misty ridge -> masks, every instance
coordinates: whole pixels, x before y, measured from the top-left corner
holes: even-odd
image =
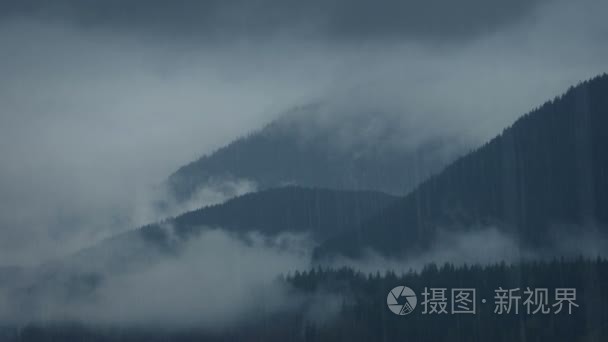
[[[131,1],[0,1],[0,252],[0,341],[393,341],[604,341],[608,336],[608,130],[608,84],[607,3],[591,0],[479,1],[306,1]],[[480,305],[478,315],[431,317],[393,314],[387,305],[387,294],[402,284],[420,295],[425,287],[476,288],[489,297],[497,287],[577,288],[580,307],[571,315],[494,316],[490,304]]]
[[[164,1],[100,2],[26,0],[0,2],[0,44],[2,48],[0,99],[2,105],[0,151],[4,159],[0,174],[4,205],[0,209],[3,236],[0,240],[0,264],[35,264],[67,255],[129,229],[265,187],[303,182],[309,185],[378,190],[401,196],[452,160],[491,138],[520,115],[572,85],[605,71],[603,3],[591,0],[583,6],[560,0],[511,2],[507,5],[472,0],[459,4],[385,1],[381,4],[341,2],[298,4],[264,1],[255,4],[184,1],[171,5]],[[239,137],[244,137],[277,120],[286,127],[281,113],[300,106],[307,108],[297,126],[322,132],[341,131],[326,139],[337,145],[323,149],[322,140],[304,146],[300,168],[308,169],[305,162],[326,163],[328,179],[284,166],[271,172],[281,179],[267,179],[262,171],[248,170],[252,179],[238,179],[240,168],[190,174],[184,181],[198,184],[213,175],[220,179],[204,188],[153,188],[187,161],[206,155],[214,161],[235,155],[212,153]],[[282,157],[294,149],[295,141],[284,141]],[[174,200],[179,193],[193,192],[192,201]],[[318,139],[313,130],[299,140]],[[257,135],[258,145],[270,141]],[[270,136],[280,135],[277,129],[270,129]],[[404,157],[391,158],[393,151]]]
[[[599,165],[606,165],[602,151],[607,136],[600,128],[605,117],[605,94],[608,88],[607,75],[585,82],[522,118],[489,143],[459,159],[422,183],[406,196],[394,196],[377,191],[337,190],[290,185],[251,192],[118,235],[66,258],[31,268],[3,268],[0,314],[4,323],[25,326],[32,323],[62,324],[66,322],[78,322],[104,329],[136,327],[145,331],[159,325],[168,330],[195,329],[218,335],[235,327],[253,327],[271,317],[300,313],[305,322],[324,325],[336,320],[348,299],[339,293],[323,290],[303,294],[283,279],[301,270],[350,268],[370,275],[379,272],[422,272],[428,264],[472,265],[515,264],[545,260],[605,257],[607,246],[604,215],[601,204],[606,197],[606,186]],[[486,184],[491,185],[489,194],[512,182],[534,179],[534,163],[522,168],[510,167],[495,181],[486,158],[505,159],[499,153],[510,152],[525,160],[526,153],[540,152],[551,159],[551,150],[543,150],[541,137],[557,133],[566,145],[570,136],[573,140],[571,156],[561,149],[560,158],[582,158],[578,151],[590,151],[571,173],[555,173],[565,192],[572,181],[574,189],[581,189],[578,182],[594,182],[593,191],[573,198],[559,196],[552,202],[545,198],[543,211],[534,213],[534,205],[528,204],[525,212],[513,211],[521,200],[535,201],[536,196],[544,196],[542,190],[551,188],[519,188],[523,193],[495,193],[506,207],[496,209],[490,201],[476,202],[484,193]],[[535,150],[490,149],[492,145],[508,137],[508,147],[522,146],[529,139],[536,139]],[[476,185],[455,181],[455,177],[476,175],[474,171],[455,172],[485,164],[485,175],[475,178]],[[582,138],[576,126],[564,125],[572,115],[585,115],[584,131],[593,133]],[[532,119],[552,114],[552,130],[547,130],[546,121]],[[543,164],[553,170],[554,163]],[[434,208],[433,200],[443,204]],[[582,171],[588,178],[578,177]]]
[[[337,103],[324,103],[297,108],[288,112],[259,131],[237,140],[213,153],[183,167],[170,176],[168,182],[169,192],[178,202],[190,199],[199,191],[219,182],[250,181],[260,189],[292,184],[307,186],[342,189],[376,190],[399,195],[409,192],[414,186],[453,159],[465,149],[463,142],[438,129],[426,128],[419,124],[411,124],[400,115],[382,112],[353,103],[347,106]],[[413,121],[421,119],[409,114],[406,118]],[[415,126],[418,131],[410,131]]]

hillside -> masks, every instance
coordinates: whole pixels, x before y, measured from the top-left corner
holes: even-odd
[[[311,189],[292,186],[266,190],[237,197],[222,204],[207,207],[112,237],[68,257],[30,268],[0,268],[0,289],[7,289],[7,302],[19,307],[25,301],[35,309],[50,297],[59,302],[64,301],[68,302],[93,296],[104,284],[126,277],[154,272],[168,263],[186,267],[180,262],[213,262],[212,258],[222,258],[216,253],[232,253],[230,248],[249,246],[256,242],[249,240],[254,232],[265,240],[253,253],[267,253],[274,248],[281,250],[293,247],[290,240],[280,239],[285,234],[293,234],[297,240],[302,235],[306,256],[310,251],[310,243],[323,241],[361,223],[398,198],[378,192],[364,191],[341,191],[322,189]],[[210,255],[196,249],[201,245],[218,249]],[[225,248],[206,241],[214,241],[226,244]],[[286,254],[298,252],[283,250]]]
[[[400,116],[370,113],[334,116],[324,112],[321,105],[305,107],[286,113],[259,131],[243,137],[216,151],[182,167],[169,177],[167,184],[170,192],[178,202],[190,199],[202,188],[227,181],[245,180],[255,183],[259,190],[291,184],[309,187],[354,190],[375,190],[402,196],[432,173],[437,171],[461,151],[460,145],[446,138],[429,137],[413,144],[402,143],[404,133],[397,129]],[[319,111],[330,118],[319,118]]]
[[[303,234],[320,243],[360,224],[379,212],[398,198],[381,192],[366,191],[342,191],[323,189],[311,189],[291,186],[252,193],[240,196],[221,204],[206,207],[112,237],[80,252],[54,265],[50,265],[48,273],[57,273],[56,268],[62,269],[68,265],[82,267],[88,271],[105,270],[128,272],[143,268],[179,251],[181,246],[206,229],[218,228],[242,238],[254,232],[266,237],[275,237],[282,233]]]
[[[171,225],[176,234],[184,238],[203,227],[215,227],[238,233],[243,233],[255,231],[270,236],[282,233],[310,233],[317,241],[322,241],[341,232],[345,228],[357,226],[397,199],[397,197],[374,191],[341,191],[316,188],[312,189],[293,186],[270,189],[237,197],[222,204],[206,207],[183,214],[160,224],[153,224],[142,228],[142,235],[151,236],[163,233],[162,225]]]
[[[441,172],[423,183],[405,197],[396,202],[361,226],[357,234],[342,234],[319,248],[316,255],[339,254],[357,256],[367,247],[386,255],[403,255],[429,246],[441,229],[470,229],[491,225],[496,226],[527,244],[537,246],[549,243],[562,233],[579,234],[583,231],[603,232],[608,221],[608,132],[608,75],[602,75],[570,89],[563,95],[526,114],[499,135],[481,147],[452,163]]]

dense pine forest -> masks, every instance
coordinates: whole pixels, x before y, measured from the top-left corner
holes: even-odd
[[[608,318],[605,308],[608,303],[608,290],[602,285],[608,283],[608,262],[602,259],[592,260],[579,259],[570,261],[558,260],[508,265],[504,263],[486,266],[427,265],[421,272],[411,272],[404,274],[389,273],[367,275],[348,269],[329,271],[317,270],[291,275],[288,279],[296,288],[305,291],[325,291],[344,294],[341,310],[334,322],[318,325],[306,324],[304,340],[315,341],[349,340],[354,341],[382,340],[387,341],[405,340],[410,341],[574,341],[603,340],[608,337]],[[548,289],[550,307],[553,303],[553,293],[556,288],[575,288],[578,307],[573,307],[571,314],[567,314],[565,309],[557,314],[554,306],[549,314],[534,313],[534,306],[527,312],[524,291],[528,289]],[[398,316],[389,311],[385,305],[387,294],[396,285],[404,285],[413,289],[418,295],[418,306],[410,315]],[[455,288],[474,288],[476,292],[477,310],[475,314],[452,313],[450,306],[450,290]],[[447,288],[447,313],[423,313],[421,306],[421,294],[425,288]],[[496,290],[501,289],[519,289],[515,294],[521,297],[509,313],[496,313]],[[518,305],[518,313],[514,312]]]

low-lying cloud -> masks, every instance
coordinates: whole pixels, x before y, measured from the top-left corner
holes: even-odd
[[[38,289],[26,294],[0,290],[0,322],[47,322],[76,321],[99,327],[119,325],[150,328],[161,324],[165,328],[194,327],[210,330],[222,329],[256,319],[264,315],[289,310],[298,302],[298,298],[289,298],[289,290],[285,284],[278,281],[278,276],[296,269],[307,269],[310,261],[309,248],[302,248],[309,241],[305,236],[285,235],[274,238],[263,237],[257,234],[250,234],[244,239],[220,230],[204,230],[199,237],[184,244],[177,255],[164,255],[160,259],[154,251],[147,251],[157,262],[150,266],[124,273],[109,269],[99,273],[88,274],[86,266],[81,264],[82,268],[61,270],[67,278],[61,285],[45,283],[45,279],[34,279],[33,287]],[[79,278],[67,276],[73,272],[83,275]]]
[[[524,244],[516,237],[504,232],[496,227],[487,227],[479,229],[473,229],[466,231],[456,231],[440,230],[429,249],[418,254],[400,258],[385,257],[372,250],[368,250],[362,258],[352,259],[339,256],[320,262],[335,268],[345,266],[367,273],[390,271],[401,273],[412,271],[420,271],[430,263],[441,265],[448,263],[456,266],[465,265],[488,265],[501,263],[512,264],[536,260],[549,260],[562,257],[570,259],[580,257],[595,258],[608,256],[608,237],[596,231],[580,228],[577,234],[563,232],[547,237],[546,245],[542,248],[535,248]]]
[[[150,247],[137,250],[138,257],[117,262],[121,269],[116,268],[112,258],[121,258],[123,244],[106,244],[103,254],[110,258],[110,262],[85,254],[52,270],[51,275],[44,268],[31,270],[0,282],[0,322],[18,324],[60,322],[79,322],[91,327],[127,327],[175,329],[194,328],[214,332],[241,327],[274,315],[301,313],[307,321],[321,323],[331,320],[339,311],[343,299],[339,294],[320,291],[305,295],[293,289],[278,277],[314,267],[335,268],[346,266],[365,273],[392,271],[399,273],[422,270],[428,263],[462,265],[485,265],[504,262],[508,264],[563,256],[569,258],[606,256],[607,240],[591,232],[578,236],[561,236],[547,250],[535,250],[521,246],[516,239],[494,227],[464,232],[441,232],[427,252],[400,259],[384,258],[370,252],[366,257],[355,260],[340,258],[314,265],[311,258],[315,244],[308,235],[286,234],[266,236],[253,232],[238,235],[219,229],[203,229],[198,237],[183,242],[177,236],[168,243],[179,247],[170,253]],[[570,242],[566,246],[563,242],[564,238]]]

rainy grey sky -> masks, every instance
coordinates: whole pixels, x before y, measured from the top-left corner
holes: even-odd
[[[497,133],[514,119],[583,80],[608,70],[608,2],[600,0],[481,1],[316,0],[312,1],[160,1],[24,0],[0,2],[0,265],[36,263],[73,252],[115,232],[134,227],[151,219],[146,208],[150,185],[157,184],[178,167],[266,123],[292,107],[326,99],[344,104],[343,108],[379,108],[402,115],[408,124],[426,135],[457,134],[475,145]]]

